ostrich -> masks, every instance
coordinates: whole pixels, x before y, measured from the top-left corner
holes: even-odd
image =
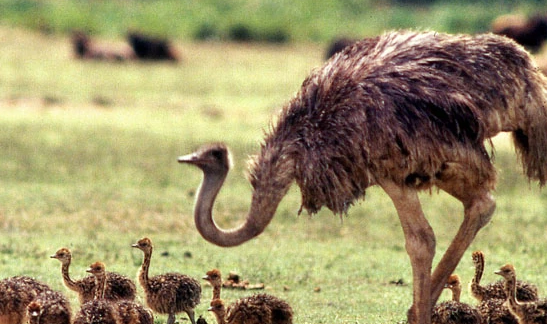
[[[54,254],[49,257],[57,259],[61,262],[61,269],[64,285],[69,289],[78,293],[78,297],[81,304],[94,299],[95,280],[93,276],[88,276],[76,281],[72,280],[69,275],[69,269],[72,257],[71,252],[68,248],[61,248]],[[105,290],[105,299],[110,300],[134,300],[136,296],[136,285],[132,280],[120,274],[113,272],[107,272],[107,282]]]
[[[0,280],[0,323],[5,324],[22,324],[25,320],[27,313],[26,306],[40,294],[52,290],[49,286],[33,278],[25,276],[16,276]]]
[[[251,314],[250,309],[256,308],[257,312],[267,312],[270,318],[269,321],[273,324],[288,324],[292,323],[292,317],[293,313],[292,309],[288,303],[274,296],[267,294],[257,294],[252,296],[241,299],[229,307],[235,312],[239,312],[242,314],[247,313]],[[218,269],[209,270],[203,278],[212,284],[213,290],[212,302],[216,300],[220,300],[221,286],[222,286],[221,273]]]
[[[432,324],[480,324],[482,321],[482,317],[479,311],[469,305],[460,302],[461,288],[461,282],[458,275],[453,274],[449,278],[444,288],[450,289],[452,293],[452,300],[441,303],[435,306],[432,313]]]
[[[208,271],[204,277],[202,279],[206,280],[207,281],[211,284],[213,291],[213,295],[212,299],[220,299],[220,295],[222,283],[221,274],[220,270],[216,269],[211,269],[213,270]]]
[[[513,265],[507,264],[494,273],[502,276],[505,280],[505,285],[504,285],[506,296],[507,294],[506,304],[510,311],[517,319],[519,324],[547,323],[547,300],[543,300],[523,302],[516,299],[516,273]]]
[[[231,304],[226,311],[224,303],[221,299],[212,299],[209,310],[213,312],[217,320],[217,324],[292,324],[293,309],[284,301],[274,296],[266,294],[259,294],[242,298]]]
[[[144,254],[144,258],[138,275],[139,281],[145,292],[147,305],[155,312],[163,314],[168,314],[167,324],[173,324],[175,321],[175,314],[183,311],[186,312],[192,324],[195,324],[194,313],[194,308],[200,303],[201,291],[201,287],[198,281],[186,275],[175,273],[166,273],[149,278],[148,274],[153,248],[152,241],[148,238],[143,238],[131,246],[141,250]]]
[[[324,206],[338,214],[342,214],[373,185],[379,185],[392,200],[401,222],[413,274],[413,303],[408,313],[409,323],[430,323],[431,313],[446,281],[481,228],[488,223],[495,209],[495,201],[492,194],[496,184],[496,172],[484,142],[501,132],[512,132],[514,142],[526,175],[543,186],[547,180],[547,81],[537,69],[530,56],[522,47],[508,38],[490,34],[476,35],[452,35],[434,32],[394,31],[350,45],[307,77],[298,93],[283,109],[262,143],[260,152],[250,165],[250,180],[253,190],[249,213],[244,223],[236,229],[226,230],[219,228],[213,220],[213,204],[229,170],[228,150],[222,145],[208,145],[193,154],[179,157],[178,162],[196,165],[205,173],[194,205],[194,217],[197,229],[205,239],[219,246],[237,246],[261,234],[273,217],[279,203],[294,181],[300,188],[303,208],[312,214]],[[435,251],[435,235],[421,208],[418,192],[434,187],[444,190],[463,203],[464,217],[456,235],[433,272],[432,263]]]
[[[131,300],[108,301],[104,298],[107,284],[107,275],[104,262],[94,262],[87,271],[91,273],[95,278],[96,283],[95,288],[94,301],[101,300],[111,303],[114,309],[113,312],[117,313],[116,317],[120,324],[153,324],[153,318],[152,313],[141,305]]]
[[[480,302],[489,299],[505,299],[506,297],[504,289],[504,282],[500,280],[485,286],[480,286],[480,281],[482,277],[484,269],[484,255],[482,251],[476,251],[472,253],[472,259],[475,266],[475,274],[469,286],[471,294]],[[517,279],[517,299],[521,301],[530,301],[537,300],[538,296],[537,286]]]
[[[27,307],[27,315],[29,320],[29,324],[71,324],[71,316],[72,314],[70,304],[67,298],[61,293],[56,291],[48,290],[39,294]]]

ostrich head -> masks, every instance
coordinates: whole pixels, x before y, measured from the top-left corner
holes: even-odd
[[[225,310],[224,302],[220,299],[213,299],[210,304],[210,306],[208,309],[208,311],[210,311],[218,315],[219,314],[223,313]]]
[[[39,319],[41,314],[41,305],[40,303],[36,301],[32,301],[32,302],[28,304],[27,309],[28,316],[30,320],[31,323],[39,323]]]
[[[94,263],[90,265],[90,266],[87,270],[86,268],[86,272],[90,273],[96,276],[101,276],[105,275],[105,264],[101,262],[98,261]]]
[[[137,248],[146,253],[151,253],[153,248],[153,246],[151,240],[148,238],[146,237],[141,239],[136,243],[131,245],[133,246],[131,247]]]
[[[201,278],[207,281],[212,285],[215,286],[215,284],[220,285],[221,283],[221,272],[217,269],[213,269],[209,271],[208,271],[204,277]]]
[[[456,289],[461,289],[461,284],[460,277],[456,274],[452,274],[448,279],[445,285],[445,288],[453,290]]]
[[[220,229],[213,219],[212,212],[214,201],[223,184],[231,165],[230,152],[224,144],[216,143],[203,146],[195,152],[178,158],[178,162],[194,165],[203,171],[204,177],[197,194],[195,203],[194,218],[197,229],[205,239],[220,246],[235,246],[241,244],[262,233],[273,217],[279,203],[288,190],[294,178],[294,169],[291,158],[287,156],[276,147],[272,148],[265,148],[254,165],[249,177],[254,190],[252,199],[251,208],[245,222],[237,228],[229,230]]]
[[[59,260],[61,263],[66,264],[71,262],[71,251],[67,248],[60,248],[56,253],[50,256],[50,258],[54,258]]]
[[[507,280],[514,280],[516,275],[515,269],[513,265],[509,264],[507,264],[502,267],[499,270],[495,271],[495,273],[503,277]]]

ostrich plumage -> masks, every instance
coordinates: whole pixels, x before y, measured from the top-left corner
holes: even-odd
[[[72,257],[71,251],[67,248],[60,248],[57,252],[49,257],[57,259],[61,262],[61,270],[64,285],[69,289],[77,293],[80,303],[83,304],[94,299],[95,279],[93,276],[87,276],[79,280],[72,280],[69,274],[69,268],[71,263]],[[136,296],[136,286],[134,282],[126,276],[113,272],[107,272],[107,279],[104,298],[108,300],[134,300]]]
[[[213,312],[217,320],[217,324],[292,324],[293,311],[288,303],[274,296],[267,294],[258,294],[246,297],[237,300],[226,308],[222,299],[212,299],[209,310]]]
[[[131,246],[141,250],[144,254],[143,262],[138,275],[140,283],[144,290],[145,294],[146,304],[155,312],[162,314],[168,314],[168,324],[173,324],[175,320],[175,314],[182,312],[186,312],[192,324],[195,324],[194,308],[200,303],[201,293],[201,286],[197,280],[184,274],[176,273],[167,273],[158,275],[151,277],[148,275],[153,248],[152,241],[148,238],[143,238]]]
[[[476,251],[472,253],[472,259],[475,266],[475,274],[469,286],[472,296],[480,302],[489,299],[506,299],[504,284],[503,279],[483,286],[479,285],[484,271],[484,253],[481,251]],[[517,291],[517,299],[521,301],[532,301],[538,299],[538,290],[536,285],[518,279],[516,283]]]
[[[7,324],[21,324],[26,320],[27,312],[27,307],[30,302],[35,299],[37,295],[52,290],[48,285],[28,276],[15,276],[0,280],[0,323]]]
[[[27,305],[27,315],[29,320],[29,324],[71,324],[72,312],[68,299],[60,292],[51,290],[46,290],[36,296],[32,302]]]
[[[213,204],[229,170],[228,152],[224,146],[207,146],[195,153],[179,157],[179,162],[194,164],[202,169],[205,175],[195,202],[194,215],[197,229],[206,240],[221,246],[236,246],[262,233],[273,217],[279,203],[294,181],[300,187],[302,208],[313,214],[324,206],[338,214],[345,214],[353,203],[364,196],[367,187],[380,185],[393,202],[402,226],[413,274],[413,303],[408,313],[408,323],[430,324],[432,310],[446,281],[481,228],[488,223],[495,209],[495,201],[492,194],[496,184],[496,174],[487,145],[492,137],[501,132],[510,132],[526,176],[543,186],[547,180],[547,82],[528,53],[511,39],[491,34],[471,35],[453,35],[431,32],[395,31],[357,42],[337,54],[305,79],[299,92],[284,107],[266,135],[258,154],[250,163],[250,180],[253,190],[249,213],[244,223],[236,229],[226,230],[217,227],[212,215]],[[435,234],[421,208],[418,192],[434,187],[440,188],[463,203],[464,218],[456,235],[433,272],[432,263],[435,252]]]
[[[507,264],[494,273],[502,276],[505,280],[505,293],[507,297],[505,303],[512,314],[516,317],[519,324],[543,324],[547,323],[547,299],[539,299],[541,300],[523,302],[518,300],[516,297],[516,272],[514,266],[510,264]]]
[[[458,275],[453,274],[449,277],[445,286],[446,289],[450,289],[452,293],[452,300],[443,302],[435,306],[432,313],[432,324],[482,324],[482,317],[479,311],[473,307],[460,301],[461,291],[461,282]]]
[[[75,324],[89,324],[102,323],[109,324],[113,323],[120,324],[153,324],[153,315],[151,311],[134,301],[125,299],[115,300],[109,300],[105,298],[107,287],[108,274],[106,271],[106,265],[102,262],[98,261],[90,265],[86,271],[93,275],[95,282],[94,296],[93,300],[87,302],[82,305],[80,310],[75,319]]]

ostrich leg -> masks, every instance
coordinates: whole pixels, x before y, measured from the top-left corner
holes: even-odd
[[[405,246],[410,259],[413,273],[413,304],[408,313],[408,322],[411,324],[427,324],[431,323],[431,313],[432,309],[431,292],[431,273],[432,263],[435,252],[435,236],[433,231],[423,213],[417,193],[415,189],[401,187],[392,182],[386,182],[380,184],[384,190],[392,200],[397,211],[405,237]]]
[[[435,270],[432,276],[432,282],[431,301],[433,306],[442,292],[446,280],[452,273],[457,266],[463,255],[481,228],[485,226],[489,221],[495,209],[495,201],[491,194],[487,191],[480,193],[473,192],[473,196],[466,192],[466,197],[460,196],[448,191],[463,202],[464,206],[464,219],[457,233]]]

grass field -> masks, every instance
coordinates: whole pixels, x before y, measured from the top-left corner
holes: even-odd
[[[268,292],[287,300],[295,309],[295,323],[393,323],[402,321],[411,302],[411,274],[400,227],[392,204],[381,190],[373,187],[367,194],[367,199],[353,207],[343,220],[324,210],[314,217],[298,216],[299,192],[295,185],[280,206],[274,219],[264,234],[240,247],[225,249],[206,243],[195,231],[192,218],[194,194],[202,176],[197,169],[177,164],[176,156],[188,153],[204,142],[224,141],[232,148],[236,164],[215,206],[216,220],[225,227],[235,226],[245,216],[250,199],[250,188],[244,177],[247,156],[256,152],[262,134],[277,111],[297,90],[308,72],[322,62],[323,48],[318,45],[237,45],[225,43],[175,43],[185,57],[181,65],[166,64],[83,62],[72,59],[67,39],[3,27],[0,31],[0,149],[0,277],[24,274],[34,276],[71,296],[74,309],[78,308],[75,296],[62,286],[58,262],[49,258],[60,246],[72,248],[74,260],[71,272],[76,279],[84,276],[86,267],[95,260],[104,260],[108,269],[134,277],[143,256],[129,246],[143,236],[151,237],[156,247],[150,272],[180,271],[200,279],[209,268],[218,267],[226,274],[233,270],[253,282],[265,282]],[[514,263],[521,278],[537,283],[542,294],[547,293],[545,266],[547,217],[543,216],[547,203],[545,193],[526,181],[517,162],[507,136],[496,137],[496,164],[499,169],[498,207],[492,222],[479,235],[457,269],[466,285],[472,277],[471,250],[482,249],[487,256],[486,283],[498,279],[492,272],[507,262]],[[423,193],[423,206],[437,234],[438,258],[447,246],[461,220],[462,207],[445,193]],[[196,311],[210,323],[215,321],[207,311],[211,290],[204,286],[202,301]],[[231,301],[250,292],[225,290],[224,297]],[[470,296],[464,292],[462,300],[472,302]],[[165,317],[159,316],[156,323],[165,322]],[[389,283],[402,279],[403,285]]]

